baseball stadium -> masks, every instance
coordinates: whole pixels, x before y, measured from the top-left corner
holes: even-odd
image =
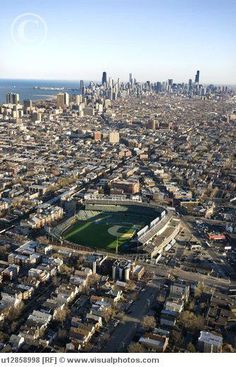
[[[150,230],[154,228],[164,214],[163,208],[157,207],[153,207],[147,204],[130,202],[132,201],[123,202],[116,200],[87,199],[84,204],[84,207],[72,218],[66,222],[59,230],[62,239],[81,246],[112,252],[127,252],[133,249],[137,250],[138,245],[142,245],[142,238],[146,236]]]

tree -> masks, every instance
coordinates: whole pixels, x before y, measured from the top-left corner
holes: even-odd
[[[174,345],[181,346],[182,346],[181,341],[182,341],[181,334],[182,336],[181,332],[182,331],[180,331],[173,329],[171,333],[171,340],[172,340]]]
[[[202,302],[201,301],[200,306],[201,310],[204,310],[206,307],[206,303]]]
[[[1,331],[0,332],[0,343],[5,343],[8,338],[7,334],[6,334]]]
[[[86,353],[91,352],[93,345],[89,342],[87,342],[83,348],[83,352],[88,352]]]
[[[194,345],[190,342],[187,347],[187,350],[191,353],[196,353],[196,349]]]
[[[12,348],[10,344],[7,344],[3,349],[1,352],[6,353],[11,353],[12,352]]]
[[[161,303],[164,303],[166,298],[164,295],[158,295],[157,297],[157,301]]]
[[[131,353],[143,353],[145,352],[145,348],[139,343],[131,343],[128,347],[128,352]]]
[[[104,311],[103,316],[103,317],[106,323],[107,322],[113,317],[114,317],[115,311],[112,307],[111,307],[105,310],[107,311]]]
[[[14,333],[18,325],[19,324],[15,321],[13,321],[12,323],[11,321],[10,329],[11,327],[11,332]]]
[[[222,351],[224,353],[234,353],[235,351],[231,344],[223,344]]]
[[[91,287],[92,286],[97,284],[99,280],[100,276],[97,274],[91,274],[88,278],[87,285]]]
[[[57,276],[56,275],[52,277],[51,280],[52,285],[57,286],[59,286],[59,280]]]
[[[146,316],[143,318],[142,325],[147,331],[153,330],[156,326],[156,321],[154,317],[152,316]]]
[[[62,326],[67,318],[68,318],[70,311],[67,307],[63,308],[62,310],[58,310],[55,317],[55,320],[61,322],[62,324]]]
[[[203,287],[200,283],[196,288],[195,286],[194,293],[195,298],[200,298],[202,294],[203,291]]]
[[[193,312],[187,311],[183,311],[180,316],[179,321],[180,325],[184,327],[185,329],[194,330],[200,330],[204,328],[204,318],[201,316],[196,316]]]
[[[193,299],[190,303],[189,301],[188,308],[188,310],[191,311],[195,310],[194,309],[195,303]]]
[[[24,308],[24,304],[22,300],[16,307],[12,307],[10,308],[8,313],[7,318],[9,321],[13,321],[18,319],[20,315]]]
[[[61,339],[65,339],[66,338],[68,333],[66,333],[68,332],[64,329],[59,328],[58,333],[58,338]]]
[[[70,267],[64,264],[62,266],[61,264],[60,271],[62,274],[71,274],[73,273],[73,269]]]
[[[136,285],[134,281],[130,280],[129,281],[127,284],[127,290],[134,290]]]

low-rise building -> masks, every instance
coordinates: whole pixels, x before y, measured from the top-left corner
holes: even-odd
[[[211,332],[205,331],[201,331],[200,334],[199,339],[198,337],[199,350],[205,353],[221,352],[222,350],[223,339],[221,335],[217,335]]]

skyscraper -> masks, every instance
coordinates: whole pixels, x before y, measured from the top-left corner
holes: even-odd
[[[200,71],[198,70],[195,76],[195,83],[198,84],[199,84],[200,78]]]
[[[192,88],[192,79],[189,79],[188,86],[188,87],[189,92]]]
[[[15,93],[8,93],[6,96],[6,103],[9,104],[18,104],[19,102],[19,94]]]
[[[84,81],[82,80],[80,80],[80,91],[83,96],[85,93]]]
[[[25,109],[30,108],[31,110],[32,106],[32,100],[31,100],[27,99],[29,100],[24,100],[23,103],[23,105]]]
[[[57,108],[64,108],[69,106],[69,94],[67,93],[59,93],[57,96]]]
[[[78,106],[81,102],[82,104],[82,95],[76,95],[75,98],[75,102]]]
[[[162,83],[161,82],[157,82],[156,85],[156,90],[158,93],[162,91]]]
[[[66,107],[69,106],[70,101],[70,97],[68,93],[64,93],[64,103]]]
[[[132,88],[133,84],[133,77],[131,72],[129,75],[129,82]]]
[[[167,88],[168,92],[171,92],[172,90],[173,83],[173,79],[168,79],[168,84]]]
[[[32,101],[30,100],[24,100],[23,103],[23,107],[24,113],[27,113],[32,110]]]
[[[102,79],[102,85],[108,84],[107,83],[107,73],[105,72],[103,72]]]

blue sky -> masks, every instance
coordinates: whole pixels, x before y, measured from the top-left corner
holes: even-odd
[[[100,79],[103,70],[107,71],[109,75],[127,80],[129,71],[139,80],[165,80],[172,77],[175,81],[186,81],[193,77],[198,68],[201,72],[201,81],[205,83],[211,82],[215,83],[236,84],[236,0],[18,0],[10,1],[2,0],[0,18],[0,78],[77,79]],[[26,13],[33,13],[42,18],[44,23],[38,25],[29,21],[24,28],[23,41],[19,37],[20,27],[15,18]],[[44,43],[37,42],[44,33],[43,24],[46,24],[47,32]]]

